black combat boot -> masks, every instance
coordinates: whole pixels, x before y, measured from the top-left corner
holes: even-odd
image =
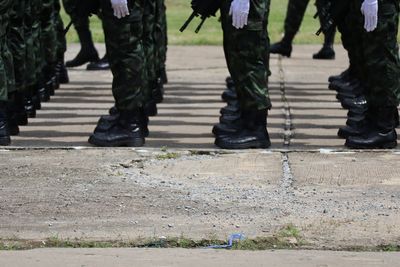
[[[61,61],[59,61],[56,66],[56,75],[59,83],[62,84],[68,84],[69,82],[69,78],[68,71],[63,60]]]
[[[6,113],[8,130],[10,135],[13,136],[19,135],[20,129],[19,131],[18,121],[16,120],[20,119],[18,117],[17,108],[13,100],[9,101],[8,100],[6,107]]]
[[[160,70],[160,75],[161,81],[163,84],[167,84],[168,82],[168,78],[167,74],[166,69],[167,68],[163,67]]]
[[[370,125],[368,122],[367,113],[367,109],[362,109],[356,110],[358,109],[351,109],[353,110],[349,110],[347,117],[346,125],[343,127],[339,128],[338,132],[338,136],[341,138],[346,139],[351,136],[360,136],[369,131]]]
[[[108,70],[110,69],[110,67],[107,55],[106,53],[101,59],[97,61],[91,62],[88,64],[86,69],[90,71]]]
[[[398,114],[397,107],[383,107],[376,109],[370,109],[368,112],[368,116],[370,127],[367,132],[360,136],[351,136],[346,139],[345,145],[350,148],[355,149],[391,149],[397,147],[397,134],[395,129],[398,123]]]
[[[223,115],[227,115],[236,114],[240,113],[240,105],[238,101],[239,100],[233,100],[235,101],[230,101],[226,106],[220,109],[220,114]]]
[[[9,96],[8,109],[9,109],[12,116],[13,120],[15,120],[16,124],[22,126],[28,125],[28,115],[25,109],[25,105],[24,98],[23,94],[20,92],[15,92],[10,95]]]
[[[350,78],[350,68],[347,69],[338,75],[329,76],[328,80],[329,82],[330,83],[337,80],[340,80],[345,82],[349,80]]]
[[[335,52],[332,45],[324,45],[317,53],[313,54],[313,59],[330,60],[334,60],[335,58]]]
[[[80,40],[81,45],[81,49],[76,57],[72,60],[66,62],[66,67],[71,68],[80,66],[90,62],[94,62],[99,61],[99,58],[98,53],[93,43],[92,37],[90,32],[91,31],[87,28],[83,29],[76,29]]]
[[[225,149],[239,149],[262,148],[267,148],[271,145],[268,133],[266,128],[267,116],[267,110],[261,110],[257,111],[244,112],[242,115],[244,127],[238,131],[230,135],[222,136],[217,136],[215,143],[218,147]]]
[[[36,111],[34,102],[32,97],[29,92],[24,97],[24,106],[26,113],[29,119],[30,118],[35,118],[36,116]]]
[[[292,46],[291,42],[287,42],[283,40],[281,41],[271,45],[269,51],[272,54],[279,54],[283,56],[285,56],[289,58],[291,57],[292,50]]]
[[[164,94],[164,87],[161,78],[158,78],[157,80],[150,82],[150,87],[152,91],[152,98],[156,103],[160,103],[163,102]]]
[[[331,60],[335,59],[335,52],[333,48],[334,41],[335,35],[336,30],[331,30],[328,32],[324,32],[324,44],[320,51],[313,55],[313,59]]]
[[[6,105],[7,107],[6,102],[2,101],[0,101],[0,146],[7,146],[11,144],[10,134],[9,132],[7,118]]]
[[[158,112],[157,103],[152,99],[149,100],[149,101],[145,103],[144,109],[144,113],[149,117],[157,116]]]
[[[360,81],[359,80],[355,78],[352,78],[348,80],[335,80],[330,83],[328,87],[329,87],[330,90],[334,90],[338,92],[345,91],[351,91],[356,87],[360,85]]]
[[[91,135],[89,139],[89,143],[97,146],[106,147],[119,147],[123,146],[134,147],[139,147],[144,145],[145,139],[141,124],[143,116],[141,110],[136,110],[134,111],[120,111],[120,115],[116,122],[112,124],[112,126],[105,131],[99,131],[95,132]]]
[[[94,131],[94,133],[99,132],[103,132],[107,131],[117,123],[119,119],[120,114],[118,110],[115,106],[114,106],[109,109],[109,115],[107,115],[101,116]],[[141,117],[141,128],[143,132],[144,137],[148,137],[149,135],[148,125],[149,121],[148,117],[146,116],[144,112],[141,112],[142,116]]]
[[[220,110],[221,115],[220,118],[220,122],[213,127],[212,132],[216,137],[226,136],[227,135],[231,135],[235,133],[243,128],[243,121],[241,115],[240,109],[240,105],[238,101],[230,101],[232,102],[228,102],[228,105]]]
[[[37,85],[37,90],[40,101],[41,102],[46,102],[50,101],[50,93],[51,89],[50,86],[52,86],[52,83],[39,82]],[[37,107],[36,109],[38,109]]]

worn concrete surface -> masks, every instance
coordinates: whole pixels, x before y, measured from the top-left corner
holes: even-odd
[[[81,69],[70,70],[71,83],[58,90],[50,103],[44,104],[36,119],[32,119],[29,126],[21,128],[21,135],[13,138],[13,147],[0,150],[0,240],[40,240],[56,236],[62,239],[95,240],[133,240],[140,237],[181,236],[194,239],[217,237],[224,240],[232,232],[242,232],[251,238],[277,235],[287,224],[292,224],[299,230],[302,241],[312,248],[334,248],[369,247],[400,244],[400,187],[399,150],[358,152],[345,149],[342,141],[336,137],[336,131],[345,121],[345,112],[335,100],[335,94],[328,90],[326,81],[329,74],[340,72],[347,64],[343,51],[338,47],[338,59],[334,61],[312,61],[311,54],[319,48],[315,46],[296,46],[292,59],[283,59],[273,56],[271,60],[271,95],[274,105],[268,124],[273,144],[272,149],[266,150],[225,152],[214,148],[211,126],[218,121],[218,110],[223,106],[220,97],[227,74],[221,47],[171,47],[169,51],[168,71],[170,83],[166,87],[165,101],[159,107],[159,116],[152,118],[150,126],[151,135],[143,149],[97,149],[87,144],[87,139],[101,114],[105,114],[112,103],[110,87],[112,75],[108,72],[88,72]],[[78,49],[73,45],[67,57],[71,57]]]
[[[0,252],[0,266],[37,267],[51,267],[55,266],[86,267],[129,267],[133,266],[138,267],[160,266],[165,267],[185,267],[189,266],[198,267],[210,266],[233,267],[241,267],[245,266],[260,267],[350,267],[358,266],[369,267],[375,266],[386,267],[396,267],[400,266],[399,259],[400,253],[363,253],[341,252],[311,251],[267,251],[257,252],[235,251],[194,250],[172,249],[41,249],[19,252]]]

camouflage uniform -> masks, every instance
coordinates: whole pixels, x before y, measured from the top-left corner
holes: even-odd
[[[9,21],[9,17],[12,7],[13,1],[9,0],[0,0],[0,101],[8,101],[8,92],[13,92],[15,89],[15,81],[14,74],[13,61],[12,56],[8,47],[7,40],[7,33]]]
[[[24,24],[25,0],[21,0],[13,2],[13,7],[10,13],[9,28],[7,36],[9,49],[13,57],[14,66],[15,80],[16,90],[21,91],[25,88],[25,75],[26,71],[25,64],[26,50],[24,34]]]
[[[144,99],[143,92],[146,82],[145,59],[142,40],[143,28],[142,19],[143,21],[144,0],[135,0],[129,1],[129,5],[130,15],[121,19],[116,18],[113,14],[113,10],[109,0],[101,0],[100,5],[107,52],[113,77],[113,83],[112,88],[117,108],[121,111],[138,109],[142,107]]]
[[[307,7],[309,3],[309,0],[289,0],[288,5],[284,26],[285,37],[288,38],[287,42],[292,43],[294,37],[299,30],[306,11]],[[323,6],[327,4],[328,0],[316,0],[316,4],[317,10],[320,10]],[[334,33],[334,28],[329,32],[323,32],[329,38],[328,42],[333,43]],[[324,22],[324,17],[319,16],[322,25]]]
[[[26,68],[25,77],[25,84],[27,88],[33,88],[36,84],[38,82],[36,73],[37,67],[37,59],[38,55],[36,49],[38,43],[40,43],[38,39],[38,30],[41,29],[37,27],[38,18],[33,13],[34,8],[32,8],[34,4],[33,3],[37,0],[28,0],[26,2],[24,16],[24,29],[25,49],[26,47],[25,54],[26,58],[25,59],[25,70]]]
[[[61,7],[60,4],[60,0],[54,0],[54,21],[56,33],[56,41],[57,39],[56,46],[56,57],[58,62],[63,62],[64,60],[64,54],[66,50],[66,39],[64,33],[64,25],[60,15],[60,11]]]
[[[63,5],[66,12],[70,17],[77,32],[81,31],[85,31],[85,32],[89,31],[89,18],[87,17],[79,17],[76,11],[75,0],[61,0],[63,1]]]
[[[156,52],[157,46],[155,42],[156,16],[156,5],[155,1],[145,1],[144,11],[143,18],[143,47],[145,56],[146,66],[146,70],[147,82],[144,86],[144,98],[146,102],[150,101],[152,97],[152,89],[150,86],[151,81],[155,81],[158,77],[157,60],[156,61],[157,54]]]
[[[157,50],[156,49],[157,54],[156,58],[158,68],[157,73],[159,77],[161,73],[165,68],[167,49],[167,30],[166,11],[165,0],[156,0],[156,19],[155,38]]]
[[[386,106],[397,107],[400,99],[400,69],[399,48],[397,42],[397,38],[399,14],[399,0],[378,0],[379,4],[378,23],[377,27],[373,32],[367,33],[364,28],[364,17],[361,13],[360,8],[363,0],[352,0],[350,3],[350,16],[349,27],[352,33],[351,42],[358,47],[354,50],[357,68],[357,77],[363,84],[365,88],[365,92],[369,105],[369,109],[373,110]]]
[[[232,18],[229,14],[231,0],[226,0],[222,2],[221,13],[221,19],[224,36],[223,39],[225,55],[229,71],[234,82],[239,101],[240,101],[242,110],[257,110],[270,109],[271,105],[267,86],[268,82],[266,58],[268,58],[268,49],[269,41],[267,29],[268,14],[270,6],[270,0],[250,0],[250,11],[248,25],[243,29],[237,29],[232,26]]]
[[[55,19],[55,9],[54,0],[42,0],[42,7],[40,19],[41,23],[41,38],[43,57],[44,61],[43,64],[43,68],[45,76],[46,82],[52,77],[57,60],[57,37]]]

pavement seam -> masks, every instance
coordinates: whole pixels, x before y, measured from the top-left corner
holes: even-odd
[[[283,136],[284,146],[285,148],[289,148],[293,134],[293,126],[291,110],[289,102],[286,96],[285,74],[283,67],[283,57],[279,55],[278,59],[279,79],[279,83],[281,98],[282,103],[283,101],[283,111],[285,120],[284,127],[284,132]]]
[[[285,121],[284,125],[283,144],[284,148],[289,150],[293,133],[292,131],[293,127],[292,117],[290,105],[288,100],[286,96],[286,91],[285,74],[283,66],[283,57],[279,55],[278,59],[279,79],[279,83],[281,98],[283,105],[283,110]],[[287,194],[291,193],[293,188],[293,184],[295,180],[290,166],[289,154],[286,150],[281,152],[282,162],[282,170],[283,174],[281,183],[281,187],[284,191]]]

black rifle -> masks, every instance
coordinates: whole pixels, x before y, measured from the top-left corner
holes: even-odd
[[[75,0],[74,7],[75,7],[73,12],[75,12],[76,13],[78,17],[89,17],[93,15],[98,13],[100,7],[100,3],[99,0]],[[71,20],[64,31],[64,35],[67,34],[73,23]]]
[[[322,31],[325,33],[334,29],[340,21],[344,20],[347,14],[349,2],[348,0],[327,0],[325,4],[320,7],[318,12],[315,14],[314,18],[321,17],[323,22],[320,28],[316,33],[316,35],[320,35]]]
[[[206,19],[212,16],[216,16],[217,11],[219,10],[221,6],[222,0],[192,0],[191,3],[191,7],[193,11],[192,13],[181,28],[180,29],[181,32],[183,32],[191,22],[194,18],[199,16],[201,17],[201,21],[197,28],[196,28],[195,32],[198,33],[203,25]]]

